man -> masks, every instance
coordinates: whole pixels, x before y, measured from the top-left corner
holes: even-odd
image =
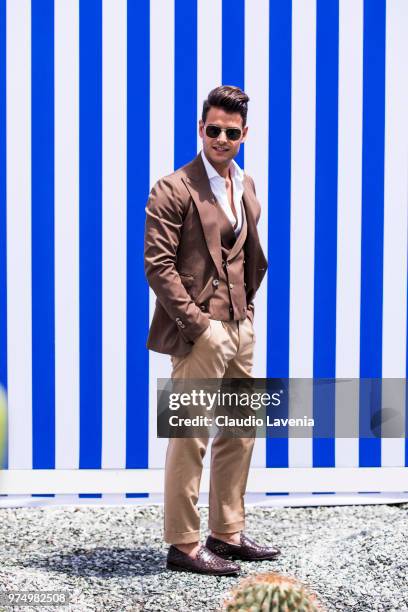
[[[253,180],[233,161],[247,136],[248,129],[246,125],[248,96],[238,87],[222,86],[211,91],[204,103],[198,131],[203,142],[202,150],[193,161],[155,183],[146,207],[145,244],[145,271],[147,280],[158,298],[147,342],[148,349],[171,355],[173,378],[251,378],[255,338],[253,323],[255,294],[266,272],[267,263],[260,244],[256,226],[261,214]],[[166,454],[164,505],[164,538],[169,546],[167,568],[219,575],[239,573],[240,567],[228,558],[251,560],[274,559],[280,552],[277,548],[260,546],[244,534],[244,498],[254,438],[230,438],[217,434],[212,443],[209,503],[209,525],[211,532],[205,546],[200,546],[200,522],[196,504],[208,438],[170,438]]]

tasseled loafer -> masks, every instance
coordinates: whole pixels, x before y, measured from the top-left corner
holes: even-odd
[[[247,561],[266,560],[272,560],[281,554],[280,549],[274,546],[268,547],[262,546],[253,541],[242,532],[240,534],[240,544],[230,544],[209,535],[206,542],[206,547],[218,556],[225,559],[238,559]]]
[[[167,562],[167,569],[178,571],[183,571],[192,572],[210,575],[232,575],[240,573],[240,566],[233,562],[224,560],[211,551],[206,546],[201,546],[195,558],[193,558],[180,550],[173,545],[171,545],[168,551]]]

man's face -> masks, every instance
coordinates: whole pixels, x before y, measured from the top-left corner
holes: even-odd
[[[209,161],[217,168],[217,166],[228,166],[231,160],[236,157],[239,151],[241,143],[245,141],[247,133],[248,127],[244,128],[242,118],[238,112],[230,113],[218,107],[212,107],[208,110],[205,125],[201,119],[199,122],[199,134],[202,139],[204,153]],[[241,131],[241,137],[235,141],[228,139],[225,132],[221,131],[219,135],[215,138],[210,138],[206,133],[206,127],[209,125],[215,125],[222,128],[239,128]]]

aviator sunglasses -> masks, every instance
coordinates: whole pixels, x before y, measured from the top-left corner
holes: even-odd
[[[237,128],[222,128],[216,125],[209,124],[211,125],[206,126],[206,135],[210,138],[217,138],[223,130],[225,132],[226,138],[232,141],[236,141],[240,139],[242,133],[241,129]]]

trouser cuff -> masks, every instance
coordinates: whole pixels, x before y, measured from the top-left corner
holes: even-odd
[[[239,531],[243,531],[245,526],[245,522],[246,521],[242,520],[231,523],[213,524],[209,525],[209,529],[214,532],[225,534],[234,533]]]
[[[164,531],[164,542],[171,544],[185,544],[197,542],[200,540],[200,531],[179,532],[171,531]]]

